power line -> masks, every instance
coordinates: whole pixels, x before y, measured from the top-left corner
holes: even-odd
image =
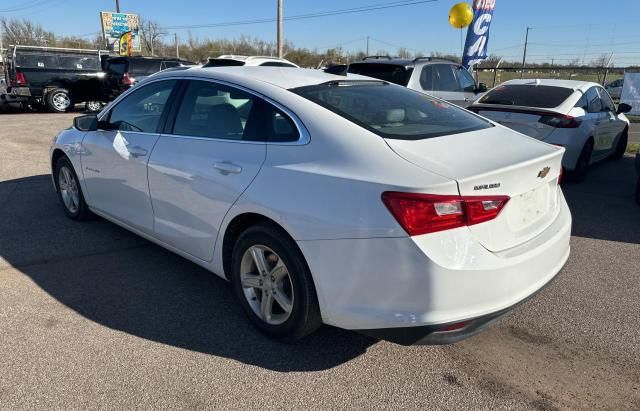
[[[45,4],[49,1],[47,0],[32,0],[27,2],[20,5],[11,6],[7,8],[1,9],[0,8],[0,13],[9,13],[26,10],[33,7],[37,7]]]
[[[409,6],[421,4],[437,2],[439,0],[406,0],[402,1],[397,1],[372,5],[333,10],[296,15],[284,17],[283,20],[287,21],[307,19],[332,16],[358,13],[372,11]],[[166,30],[180,30],[236,26],[277,22],[277,18],[259,18],[261,19],[242,20],[236,21],[212,23],[189,25],[167,26],[162,28]]]

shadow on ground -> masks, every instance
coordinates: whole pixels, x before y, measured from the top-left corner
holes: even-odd
[[[361,355],[376,341],[358,334],[328,327],[296,344],[283,344],[265,337],[253,328],[236,302],[226,282],[201,268],[116,226],[101,219],[84,223],[73,222],[65,218],[56,198],[48,174],[0,182],[0,206],[3,210],[0,222],[0,270],[12,266],[29,276],[38,286],[63,304],[96,323],[142,338],[185,349],[228,358],[267,369],[282,371],[312,371],[329,369]]]
[[[572,236],[604,240],[640,244],[640,208],[634,201],[634,191],[638,176],[635,169],[633,157],[627,156],[617,161],[604,161],[595,165],[591,169],[584,182],[580,183],[568,183],[563,186],[563,190],[571,210],[573,218]]]

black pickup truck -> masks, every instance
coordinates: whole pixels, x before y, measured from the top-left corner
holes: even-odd
[[[6,92],[0,96],[0,103],[16,103],[26,107],[44,107],[54,112],[63,112],[71,110],[78,103],[87,103],[88,108],[98,109],[103,98],[103,82],[102,61],[106,56],[106,52],[95,50],[52,48],[25,46],[11,46],[8,51],[5,64]]]

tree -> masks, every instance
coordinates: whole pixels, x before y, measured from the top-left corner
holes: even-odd
[[[168,33],[156,22],[152,20],[144,20],[140,19],[139,34],[141,41],[143,54],[154,56],[156,51],[157,50],[163,47],[162,40],[163,36]]]
[[[4,43],[7,44],[39,46],[51,46],[55,45],[55,37],[53,33],[45,30],[40,24],[36,24],[28,20],[8,19],[2,17],[0,20],[0,25],[2,26],[3,38]]]

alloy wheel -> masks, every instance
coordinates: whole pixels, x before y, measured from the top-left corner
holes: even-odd
[[[62,200],[65,206],[70,213],[74,214],[78,212],[80,200],[78,184],[72,171],[66,166],[64,166],[59,169],[58,178],[58,186]]]
[[[280,325],[287,321],[291,315],[295,298],[293,285],[289,271],[281,257],[271,249],[263,245],[253,245],[247,249],[243,255],[240,266],[240,281],[244,296],[252,310],[261,320],[271,325]]]
[[[60,111],[66,111],[69,107],[71,103],[71,101],[69,97],[66,93],[62,93],[60,92],[55,94],[52,98],[52,102],[55,108]]]

